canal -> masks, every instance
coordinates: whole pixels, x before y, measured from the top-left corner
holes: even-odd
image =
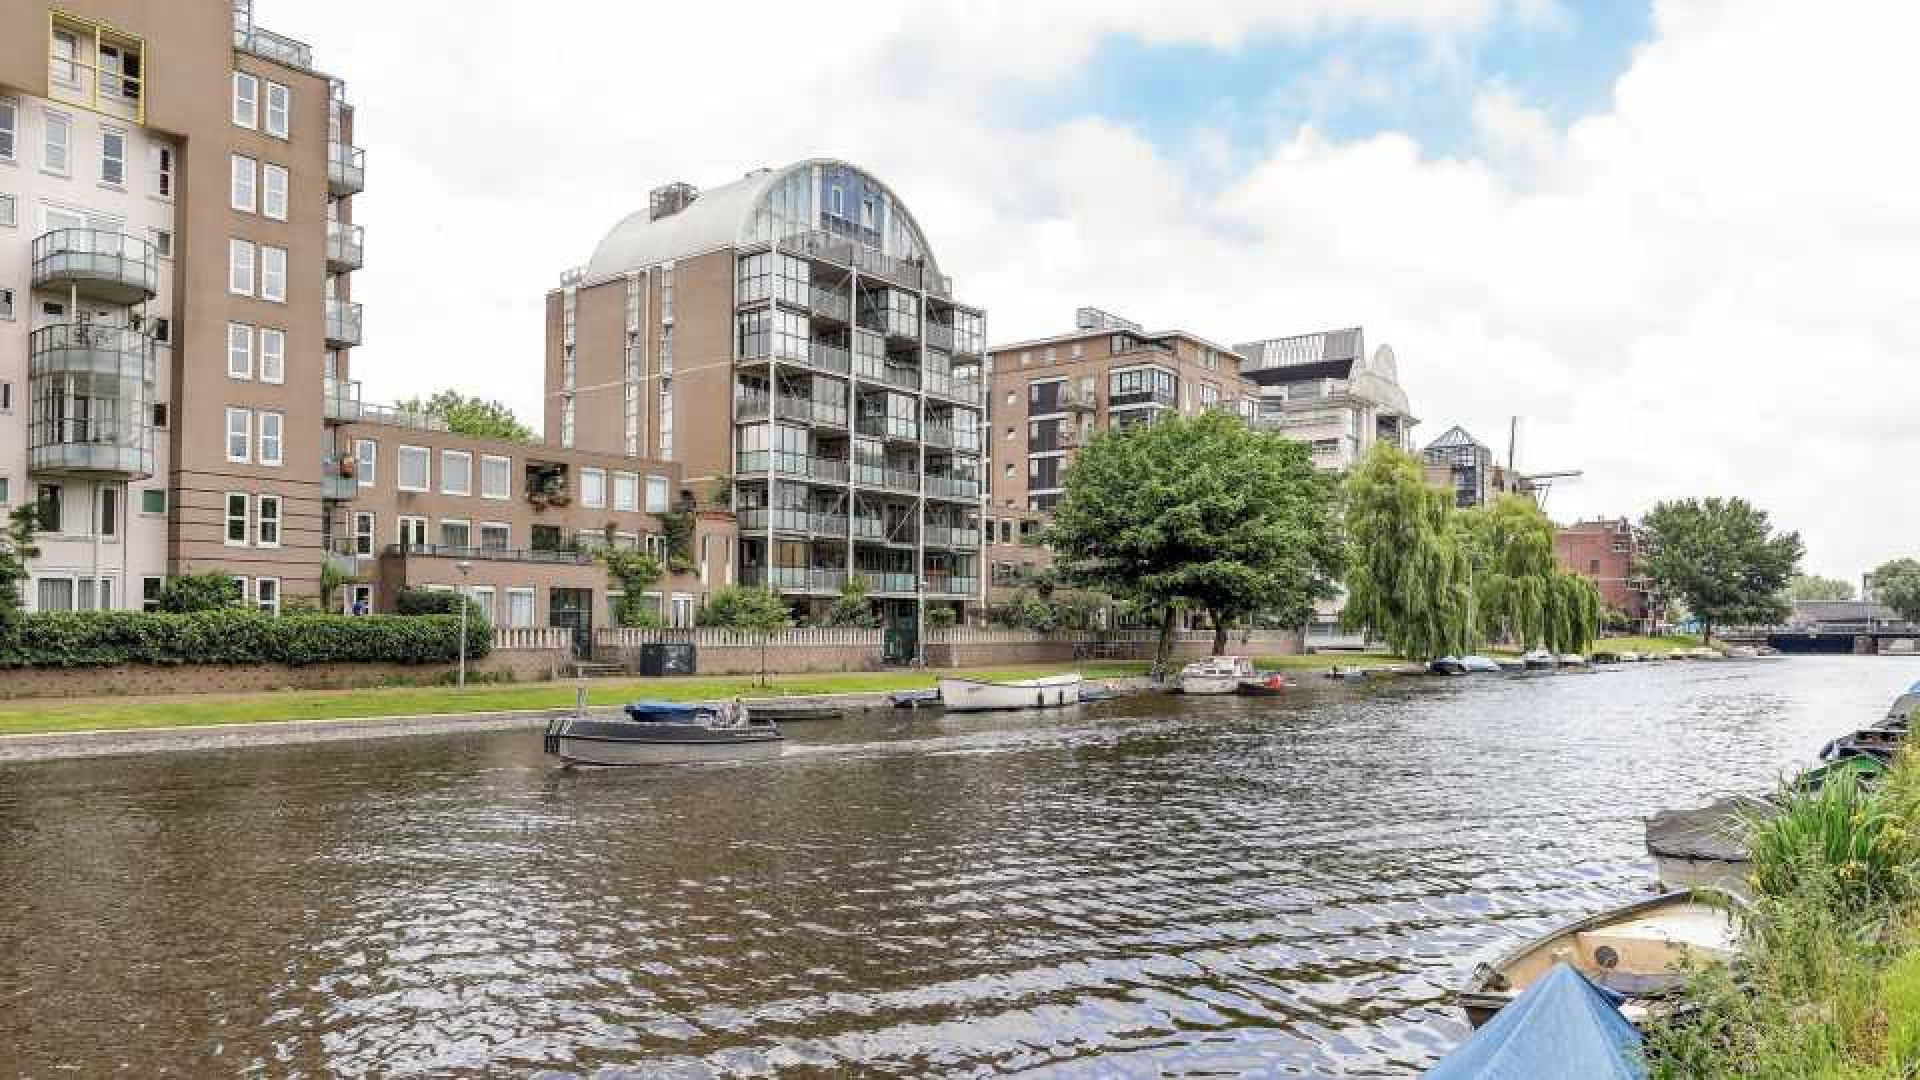
[[[1314,679],[1287,699],[1134,699],[1066,713],[944,718],[900,711],[790,729],[797,745],[781,762],[645,772],[564,773],[549,767],[532,732],[38,763],[0,768],[0,1076],[592,1075],[597,1077],[894,1076],[1412,1076],[1464,1034],[1445,996],[1488,948],[1642,892],[1649,879],[1640,818],[1718,792],[1763,788],[1841,730],[1871,722],[1920,671],[1920,660],[1807,656],[1772,661],[1647,665],[1573,677],[1382,680],[1358,685]]]

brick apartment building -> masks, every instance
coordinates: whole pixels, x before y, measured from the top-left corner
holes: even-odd
[[[1649,582],[1636,571],[1635,564],[1642,555],[1644,540],[1639,529],[1628,518],[1585,520],[1556,530],[1554,549],[1556,560],[1564,570],[1586,576],[1598,586],[1605,609],[1623,613],[1643,631],[1649,631],[1658,611]]]

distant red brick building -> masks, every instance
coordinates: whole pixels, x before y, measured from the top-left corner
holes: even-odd
[[[1643,539],[1638,528],[1627,518],[1584,521],[1557,529],[1555,541],[1555,556],[1562,569],[1586,576],[1597,585],[1606,608],[1623,612],[1647,631],[1655,613],[1650,583],[1638,575],[1634,567],[1642,551]]]

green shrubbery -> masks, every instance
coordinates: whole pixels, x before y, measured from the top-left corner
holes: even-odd
[[[242,610],[227,609],[189,613],[98,612],[40,613],[25,615],[0,636],[0,667],[83,667],[133,663],[170,665],[278,663],[296,665],[348,662],[419,664],[453,662],[459,655],[459,621],[452,615],[398,616],[272,615]],[[491,651],[491,629],[483,618],[469,622],[467,654],[471,660]]]

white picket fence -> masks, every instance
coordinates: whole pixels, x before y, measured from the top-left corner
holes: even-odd
[[[494,651],[513,650],[570,650],[572,645],[571,630],[564,627],[538,626],[518,627],[496,627],[493,631],[493,646]]]
[[[716,628],[672,629],[662,630],[637,628],[611,627],[595,631],[596,648],[624,649],[662,643],[692,644],[699,648],[758,647],[762,644],[761,636],[755,632]],[[772,634],[765,640],[768,647],[795,646],[834,647],[881,647],[883,631],[876,629],[850,628],[795,628]]]
[[[1158,640],[1157,629],[1089,631],[1064,630],[1041,633],[1026,630],[967,627],[927,629],[924,640],[930,645],[979,645],[1072,644],[1152,644]],[[668,643],[692,644],[700,648],[761,647],[761,636],[753,632],[718,628],[662,629],[607,627],[595,631],[595,647],[606,649],[629,649],[651,644]],[[856,628],[794,628],[769,635],[764,643],[769,647],[854,647],[879,649],[883,642],[883,630]],[[1230,631],[1229,640],[1280,644],[1297,640],[1295,632],[1268,630]],[[1213,631],[1175,631],[1176,643],[1212,643]]]

